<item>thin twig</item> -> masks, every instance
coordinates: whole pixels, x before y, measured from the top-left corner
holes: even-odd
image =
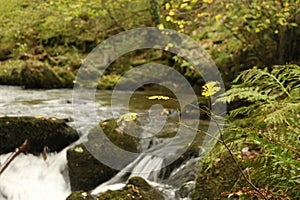
[[[29,143],[27,139],[26,139],[20,147],[16,148],[14,152],[10,155],[4,163],[4,164],[0,166],[0,176],[8,166],[14,159],[17,156],[22,152],[27,152],[29,148]]]

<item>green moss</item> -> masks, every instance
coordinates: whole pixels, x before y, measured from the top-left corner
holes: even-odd
[[[21,71],[26,64],[25,61],[20,60],[16,59],[18,60],[11,60],[1,63],[0,72],[0,84],[7,85],[18,85],[22,84],[22,80],[20,75]]]
[[[111,191],[110,190],[104,193],[100,194],[97,198],[99,200],[131,200],[135,199],[140,200],[163,200],[164,198],[162,194],[156,189],[152,188],[145,180],[140,177],[132,177],[132,178],[128,180],[128,182],[125,187],[121,190]]]
[[[95,129],[91,130],[90,135],[92,137],[96,136],[97,138],[97,133],[98,135],[100,130],[99,128],[101,127],[103,131],[106,135],[110,141],[120,148],[121,148],[127,151],[134,152],[138,152],[139,142],[138,138],[135,137],[119,130],[118,127],[119,127],[115,119],[111,120],[108,120],[100,123],[100,127],[95,127]]]
[[[214,162],[214,164],[209,168],[207,164],[203,166],[203,170],[200,171],[196,182],[196,187],[193,192],[192,199],[216,199],[222,192],[226,191],[230,191],[235,185],[240,177],[240,173],[237,168],[233,163],[233,161],[229,154],[226,152],[220,156],[219,160]]]
[[[121,76],[119,75],[113,74],[109,74],[111,75],[105,75],[101,77],[100,76],[100,80],[97,87],[98,89],[109,90],[113,89],[114,87],[118,82]]]
[[[57,75],[55,71],[47,64],[46,63],[34,60],[28,60],[30,61],[26,61],[26,66],[22,69],[21,74],[22,82],[26,88],[61,88],[63,85],[61,78]]]
[[[94,198],[86,192],[85,192],[81,190],[82,191],[76,191],[69,195],[66,200],[94,200]]]
[[[114,176],[118,171],[107,166],[101,162],[102,156],[108,156],[109,159],[112,155],[116,160],[120,160],[119,167],[125,166],[133,160],[126,161],[126,163],[121,163],[122,158],[118,154],[114,154],[112,151],[119,148],[129,151],[134,152],[138,152],[139,144],[138,140],[134,137],[126,134],[122,132],[117,131],[118,126],[115,120],[107,120],[107,121],[100,123],[104,133],[108,138],[104,138],[101,133],[100,126],[95,127],[89,132],[88,137],[89,141],[83,144],[75,146],[73,149],[69,149],[67,153],[67,157],[69,169],[69,173],[72,191],[83,190],[87,191],[91,190],[100,184],[108,180]],[[113,150],[106,148],[105,144],[108,142],[112,142],[116,145]],[[93,157],[98,155],[92,154],[89,152],[97,152],[101,154],[101,158]]]
[[[42,152],[44,147],[46,146],[52,151],[59,151],[73,142],[79,138],[77,131],[68,126],[64,120],[53,118],[46,118],[40,117],[36,118],[32,117],[0,117],[0,153],[5,153],[9,152],[14,151],[15,148],[20,146],[27,138],[30,143],[30,147],[29,152],[37,153],[38,152]]]
[[[68,162],[69,174],[71,186],[72,191],[83,190],[88,191],[94,189],[98,185],[108,180],[116,174],[117,170],[111,168],[103,164],[98,160],[86,149],[85,145],[81,144],[74,147],[74,148],[67,150],[67,158]]]

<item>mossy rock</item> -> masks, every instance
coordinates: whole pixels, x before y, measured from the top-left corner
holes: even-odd
[[[43,152],[44,147],[48,147],[49,151],[59,151],[75,141],[79,138],[77,131],[67,125],[65,120],[61,119],[54,118],[32,117],[0,117],[0,154],[14,151],[16,147],[19,147],[26,139],[30,142],[30,147],[29,152],[36,153]]]
[[[219,160],[215,162],[212,166],[208,168],[208,166],[203,166],[203,169],[199,173],[197,179],[195,188],[192,195],[192,199],[215,199],[219,197],[222,192],[227,191],[231,191],[232,189],[238,181],[240,176],[240,173],[237,168],[228,152],[226,152],[221,155]]]
[[[21,74],[22,83],[25,87],[26,88],[40,88],[44,89],[61,88],[63,87],[63,83],[62,80],[57,74],[47,63],[39,61],[33,60],[27,60],[26,63],[25,67],[22,69]]]
[[[128,180],[128,182],[125,187],[121,190],[117,190],[113,191],[109,190],[101,194],[96,198],[99,200],[121,200],[119,199],[128,200],[154,200],[152,199],[159,200],[163,200],[164,198],[160,191],[150,186],[145,180],[140,177],[133,177]]]
[[[57,74],[60,77],[62,85],[60,85],[64,88],[72,88],[74,87],[75,75],[70,71],[69,71],[66,69],[59,67],[53,69]]]
[[[22,81],[20,73],[21,73],[21,71],[26,64],[25,61],[20,60],[16,59],[17,60],[9,60],[1,63],[0,74],[0,84],[5,85],[22,85]]]
[[[94,198],[86,192],[85,192],[81,190],[82,191],[77,191],[73,192],[68,196],[66,200],[94,200]]]
[[[18,59],[13,60],[8,60],[2,63],[1,62],[0,77],[0,84],[7,85],[20,85],[26,88],[41,88],[45,89],[58,88],[72,88],[74,84],[75,77],[73,72],[69,71],[65,68],[61,67],[52,67],[45,62],[40,61],[31,59],[24,60]]]
[[[129,151],[134,152],[138,152],[139,144],[138,140],[134,137],[126,134],[122,132],[118,131],[118,126],[115,120],[109,120],[99,124],[99,125],[91,130],[88,135],[89,141],[83,144],[78,145],[73,148],[68,150],[67,155],[68,164],[69,168],[69,173],[72,191],[81,190],[88,191],[93,189],[100,184],[108,180],[114,176],[118,171],[115,169],[113,169],[102,163],[97,159],[89,152],[92,150],[101,151],[103,155],[107,155],[119,160],[118,155],[111,152],[106,152],[107,150],[103,144],[110,141],[115,144],[116,148],[120,148]],[[102,138],[100,134],[100,125],[103,131],[108,139]],[[129,160],[125,163],[119,163],[120,167],[124,167],[128,164],[134,160]]]
[[[111,168],[103,164],[92,155],[86,148],[83,144],[80,144],[71,149],[67,150],[67,158],[68,162],[69,174],[71,186],[72,191],[83,190],[88,191],[93,189],[100,184],[108,180],[114,176],[117,172],[117,170]]]
[[[97,87],[97,89],[104,90],[110,90],[114,89],[115,86],[118,82],[121,76],[120,75],[112,74],[108,74],[110,75],[105,75],[101,77]]]

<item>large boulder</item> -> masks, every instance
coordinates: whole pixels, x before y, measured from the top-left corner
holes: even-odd
[[[113,152],[107,152],[104,143],[109,142],[114,143],[116,148],[120,148],[132,152],[138,152],[139,148],[139,144],[138,139],[130,135],[128,135],[122,131],[115,120],[109,120],[99,124],[99,126],[95,127],[89,132],[88,137],[89,141],[83,144],[78,145],[71,149],[67,150],[67,156],[71,186],[72,191],[82,190],[87,191],[94,189],[97,186],[113,177],[118,171],[102,163],[91,154],[90,151],[95,149],[101,151],[103,155],[109,155],[117,159],[119,155],[115,154],[111,155]],[[100,131],[100,126],[108,139],[102,138]],[[124,167],[132,161],[131,159],[126,163],[119,163],[120,167]],[[86,148],[88,145],[88,149]]]
[[[26,139],[30,142],[30,147],[29,152],[34,153],[42,153],[46,146],[50,152],[57,152],[68,146],[79,138],[77,131],[67,125],[65,120],[61,119],[54,118],[34,117],[0,117],[0,154],[14,151],[16,147],[19,147]]]

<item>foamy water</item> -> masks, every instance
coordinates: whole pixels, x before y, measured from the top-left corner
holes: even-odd
[[[5,171],[0,175],[0,200],[5,200],[65,200],[67,196],[71,193],[69,181],[67,168],[66,151],[64,150],[57,154],[49,154],[46,161],[42,156],[37,156],[30,154],[21,154],[16,157],[9,165]],[[0,156],[0,162],[4,163],[7,158],[11,153]]]

